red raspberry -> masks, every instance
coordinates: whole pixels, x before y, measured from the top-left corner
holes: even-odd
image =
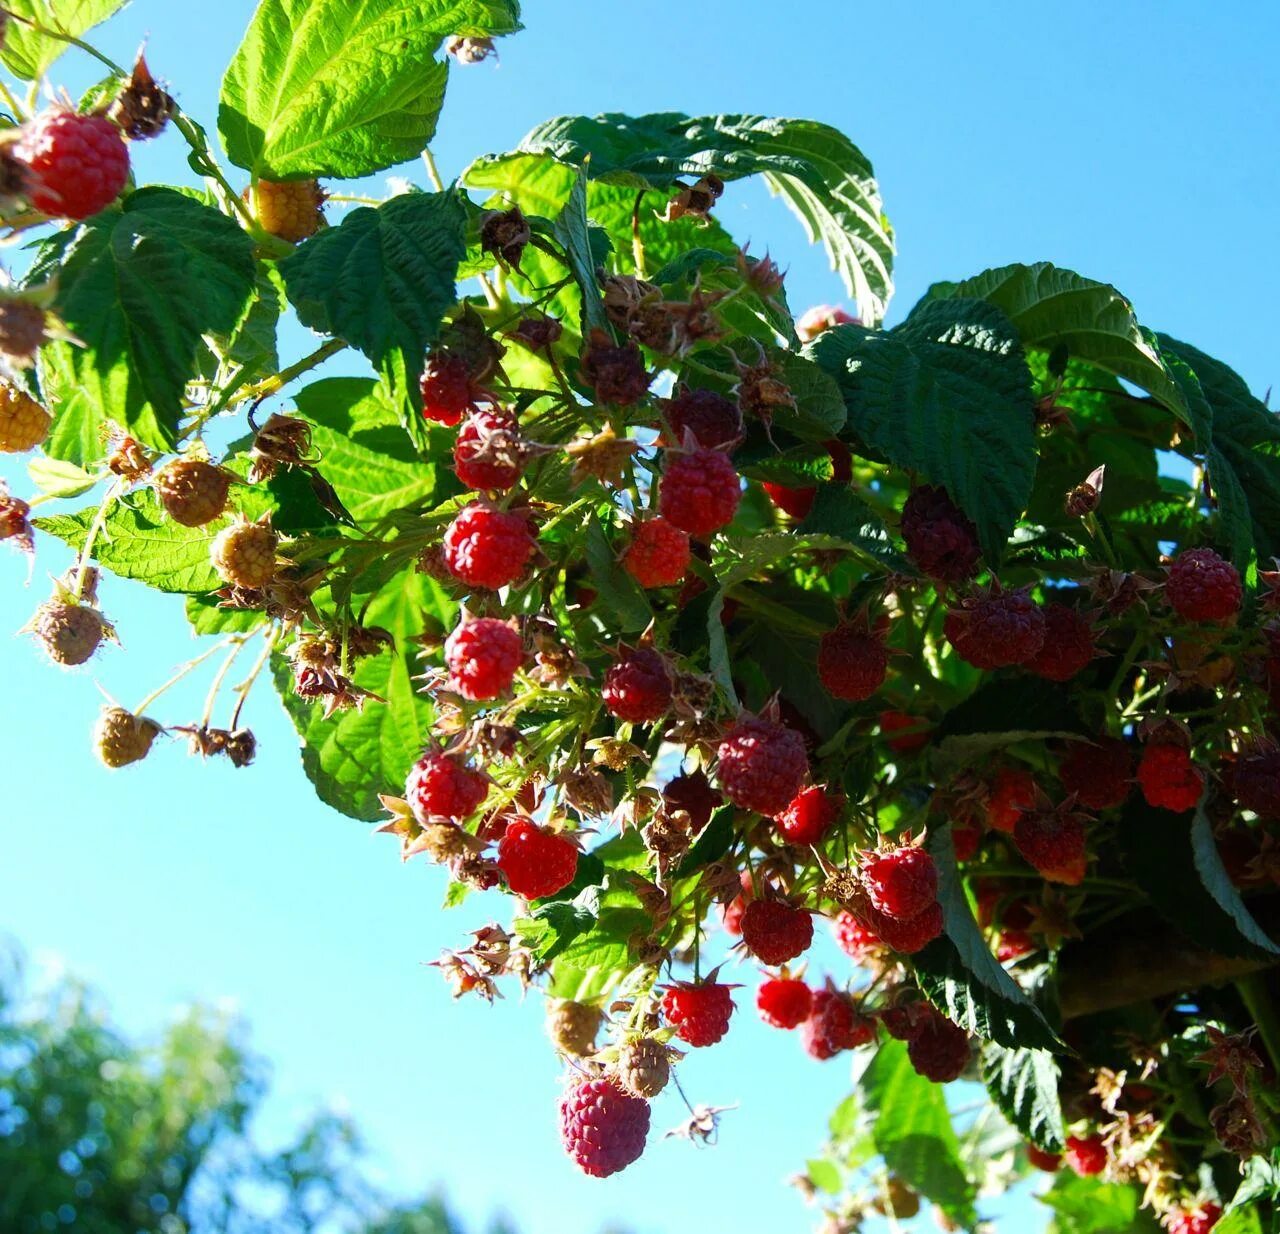
[[[1138,783],[1147,802],[1152,806],[1180,813],[1192,810],[1198,803],[1204,787],[1204,775],[1193,765],[1188,749],[1170,742],[1151,742],[1144,747],[1137,771]]]
[[[1035,941],[1028,932],[1021,930],[1004,930],[999,933],[997,940],[996,957],[1002,963],[1012,962],[1035,952],[1037,948]]]
[[[899,920],[916,918],[928,910],[937,900],[938,874],[933,858],[921,848],[910,844],[865,854],[861,866],[861,878],[871,903],[877,911]]]
[[[461,483],[468,488],[478,490],[507,490],[516,484],[523,470],[518,460],[519,432],[516,418],[504,410],[472,410],[456,437],[453,449],[454,469]]]
[[[722,796],[713,786],[703,770],[699,767],[691,773],[682,773],[669,781],[662,790],[664,804],[668,812],[679,810],[689,814],[691,830],[696,834],[709,823],[712,814],[723,802]]]
[[[998,771],[990,789],[986,805],[986,821],[991,829],[1011,835],[1023,812],[1035,804],[1037,797],[1037,785],[1031,773],[1021,768],[1003,768]]]
[[[437,352],[427,357],[420,383],[424,419],[450,427],[456,426],[473,403],[474,394],[468,365],[461,355],[445,352]]]
[[[756,716],[749,716],[740,721],[719,744],[717,775],[721,788],[735,806],[773,817],[785,809],[799,791],[808,772],[808,761],[803,740],[799,734],[781,724]]]
[[[864,924],[853,914],[842,909],[832,921],[832,932],[839,947],[849,956],[859,964],[866,964],[879,958],[883,951],[883,943],[879,936]]]
[[[497,698],[508,689],[524,658],[524,649],[519,635],[509,624],[493,618],[478,618],[465,621],[454,629],[445,643],[444,658],[450,673],[448,688],[472,702]]]
[[[627,1091],[612,1077],[579,1079],[571,1084],[561,1096],[559,1109],[561,1138],[566,1152],[585,1173],[593,1177],[607,1177],[625,1168],[642,1155],[650,1125],[650,1107],[647,1101]]]
[[[508,823],[498,846],[497,864],[512,891],[530,900],[554,895],[572,882],[576,873],[579,851],[571,841],[558,834],[542,830],[527,819],[517,818]]]
[[[1101,1136],[1094,1135],[1086,1138],[1071,1136],[1066,1139],[1065,1160],[1072,1170],[1081,1177],[1093,1176],[1101,1173],[1107,1167],[1107,1152]]]
[[[984,671],[1028,662],[1040,652],[1045,639],[1045,620],[1043,612],[1024,591],[993,591],[964,599],[960,606],[949,610],[944,620],[944,633],[962,660]]]
[[[916,1072],[935,1083],[947,1083],[959,1078],[967,1066],[970,1058],[970,1046],[968,1036],[964,1030],[939,1013],[931,1010],[915,1027],[907,1043],[908,1058]]]
[[[1026,668],[1034,674],[1056,682],[1064,682],[1073,678],[1094,660],[1096,652],[1093,623],[1075,609],[1058,603],[1050,603],[1043,607],[1045,630],[1044,640],[1039,652],[1026,662]]]
[[[915,954],[943,932],[943,913],[940,905],[936,902],[914,918],[895,918],[881,912],[870,906],[865,910],[865,924],[888,948],[901,954]]]
[[[1061,1167],[1063,1158],[1061,1153],[1052,1153],[1041,1149],[1034,1144],[1028,1143],[1025,1147],[1028,1161],[1031,1165],[1040,1170],[1051,1173],[1055,1172]]]
[[[800,791],[775,820],[779,831],[787,843],[800,846],[817,845],[825,835],[830,827],[838,818],[845,802],[843,795],[819,786],[811,786]]]
[[[25,125],[12,153],[28,175],[27,197],[35,209],[48,216],[80,220],[96,214],[114,201],[126,184],[129,173],[129,154],[119,128],[99,115],[81,115],[66,109],[59,108],[44,112]]]
[[[881,712],[878,718],[881,734],[891,750],[900,753],[911,753],[923,748],[929,744],[930,736],[927,731],[907,731],[925,728],[925,720],[900,711],[888,710]]]
[[[667,1022],[675,1029],[676,1036],[694,1048],[709,1046],[719,1042],[728,1030],[730,1018],[734,1009],[731,993],[733,987],[714,982],[692,983],[675,983],[666,989],[662,1001],[662,1010]]]
[[[607,710],[615,717],[634,724],[644,724],[657,720],[666,712],[672,700],[672,682],[666,659],[652,648],[621,648],[618,661],[606,673],[602,691],[602,699]]]
[[[890,1036],[904,1042],[911,1040],[918,1028],[934,1011],[928,1004],[921,1002],[910,1002],[884,1008],[879,1013],[879,1020]]]
[[[485,777],[472,770],[450,755],[430,750],[425,752],[410,771],[405,788],[405,796],[418,822],[424,826],[429,820],[443,818],[456,821],[469,817],[483,802],[488,792],[488,783]]]
[[[770,1026],[789,1030],[797,1027],[809,1017],[812,1003],[812,992],[802,980],[784,979],[767,979],[757,990],[757,1008],[762,1020]]]
[[[741,936],[741,920],[747,906],[755,897],[750,873],[744,870],[739,877],[741,890],[739,894],[722,907],[722,924],[727,933],[734,936]]]
[[[1218,1204],[1206,1201],[1192,1207],[1175,1210],[1165,1217],[1165,1224],[1168,1234],[1208,1234],[1218,1222],[1222,1215],[1222,1209]]]
[[[470,586],[497,590],[519,579],[535,549],[535,543],[526,518],[472,502],[461,510],[446,531],[443,542],[444,562],[452,574]]]
[[[1060,807],[1023,812],[1015,826],[1013,834],[1014,843],[1023,857],[1049,881],[1075,884],[1074,874],[1087,859],[1086,836],[1083,816],[1069,809]]]
[[[740,477],[725,453],[704,448],[685,453],[668,453],[659,492],[659,509],[663,518],[693,536],[705,539],[731,522],[737,510],[741,498]]]
[[[1268,746],[1253,749],[1238,758],[1233,769],[1231,780],[1234,796],[1241,807],[1267,819],[1280,818],[1280,748]]]
[[[888,656],[882,636],[864,620],[843,623],[820,638],[817,662],[817,672],[822,685],[835,698],[850,701],[860,701],[871,697],[883,684],[887,670]]]
[[[800,955],[810,946],[813,936],[812,916],[806,909],[777,900],[757,899],[747,905],[741,919],[741,933],[743,942],[751,953],[764,964],[771,966],[781,965]]]
[[[950,826],[954,852],[957,860],[961,862],[971,861],[977,855],[982,839],[982,830],[976,821],[970,820],[953,820]]]
[[[674,585],[684,577],[691,557],[691,551],[688,534],[663,518],[656,517],[637,524],[630,544],[620,560],[623,566],[645,589]]]
[[[1177,614],[1187,621],[1224,623],[1237,614],[1241,606],[1243,595],[1240,577],[1237,569],[1210,548],[1184,550],[1169,564],[1165,585],[1166,599]]]
[[[957,583],[970,578],[975,573],[980,553],[976,529],[973,524],[953,502],[942,488],[921,485],[911,492],[902,510],[901,530],[910,558],[923,573],[938,582]]]
[[[671,444],[683,447],[687,436],[691,433],[698,446],[709,449],[732,449],[742,437],[743,423],[741,411],[736,403],[714,391],[703,389],[681,389],[662,406]]]
[[[808,342],[827,330],[841,324],[861,324],[860,319],[849,314],[842,307],[822,304],[812,307],[804,312],[794,325],[801,342]]]
[[[775,506],[794,519],[802,520],[811,512],[817,493],[817,488],[812,486],[792,487],[766,481],[761,484],[768,497]]]
[[[1133,758],[1129,747],[1123,740],[1102,736],[1091,743],[1081,742],[1073,743],[1059,764],[1059,776],[1064,788],[1088,809],[1097,811],[1122,805],[1129,795],[1133,770]]]
[[[853,1049],[873,1041],[875,1034],[874,1023],[865,1017],[857,1015],[847,997],[830,987],[812,992],[812,1007],[809,1017],[802,1026],[802,1046],[810,1056],[820,1061],[825,1061],[846,1050]]]

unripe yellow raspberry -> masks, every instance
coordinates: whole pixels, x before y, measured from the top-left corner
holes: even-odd
[[[0,452],[17,453],[28,451],[43,443],[48,437],[51,425],[51,418],[45,410],[24,392],[5,383],[0,383]]]
[[[547,1022],[547,1034],[561,1053],[577,1057],[587,1057],[595,1052],[595,1040],[602,1018],[601,1010],[593,1005],[570,1000],[548,999]]]
[[[123,708],[113,706],[104,709],[95,726],[93,734],[94,749],[101,762],[109,768],[119,768],[141,760],[148,754],[154,740],[161,730],[159,725],[147,717],[135,715]]]
[[[280,182],[259,180],[251,191],[252,210],[257,220],[265,231],[288,242],[296,243],[315,234],[323,221],[323,206],[325,194],[315,179]]]
[[[214,540],[211,546],[211,561],[220,576],[230,584],[249,590],[263,589],[271,583],[276,571],[276,553],[279,537],[268,521],[251,522],[242,519],[223,531]]]
[[[155,487],[160,500],[168,515],[181,525],[189,527],[203,526],[217,518],[224,512],[233,477],[227,471],[210,463],[194,459],[180,459],[166,465],[155,475]]]

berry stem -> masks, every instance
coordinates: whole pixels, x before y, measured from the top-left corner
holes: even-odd
[[[640,190],[637,194],[633,208],[631,221],[633,261],[637,278],[644,279],[646,270],[646,256],[640,228],[640,211],[646,190]]]
[[[200,725],[201,731],[208,728],[212,717],[218,694],[226,677],[247,640],[242,637],[235,640],[228,655],[224,660],[214,677],[210,687]]]
[[[76,601],[82,598],[96,540],[103,528],[113,502],[123,493],[124,484],[122,480],[118,480],[108,488],[89,528],[84,542],[80,550],[73,592]]]
[[[446,188],[433,155],[429,148],[425,148],[422,153],[423,162],[429,180],[437,193],[444,193]],[[502,301],[495,291],[485,272],[479,272],[476,277],[482,288],[489,309],[498,309],[502,307]]]
[[[233,688],[237,698],[228,727],[233,731],[237,730],[241,712],[253,687],[267,663],[279,637],[279,630],[273,627],[265,636],[262,650],[246,678]]]
[[[142,715],[152,704],[172,687],[180,682],[196,668],[232,642],[241,639],[242,635],[233,635],[216,643],[201,654],[185,663],[166,681],[142,699],[134,709],[134,715]]]
[[[200,127],[179,109],[175,109],[172,119],[174,125],[190,146],[193,155],[192,166],[208,179],[212,180],[220,189],[229,213],[236,213],[256,241],[275,249],[279,242],[260,227],[244,201],[231,185],[216,162]]]

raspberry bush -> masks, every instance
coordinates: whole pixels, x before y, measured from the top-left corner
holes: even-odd
[[[84,100],[42,103],[3,134],[0,218],[32,245],[1,300],[0,452],[30,455],[30,477],[0,490],[0,528],[17,564],[7,586],[62,542],[75,558],[26,628],[56,665],[88,676],[96,657],[125,654],[97,593],[125,579],[181,596],[214,690],[203,718],[166,714],[166,685],[103,711],[88,680],[63,685],[103,763],[138,778],[178,733],[202,756],[268,762],[245,722],[273,686],[300,735],[305,770],[324,803],[399,840],[402,857],[438,864],[447,904],[485,893],[504,918],[436,962],[457,993],[491,998],[509,980],[547,995],[549,1045],[567,1060],[559,1123],[567,1154],[589,1175],[639,1168],[652,1115],[676,1119],[704,1048],[735,1049],[734,1011],[750,1004],[817,1061],[852,1055],[856,1082],[799,1183],[844,1231],[879,1213],[906,1221],[928,1201],[948,1229],[974,1226],[988,1190],[1046,1170],[1059,1231],[1263,1229],[1278,1216],[1279,914],[1280,425],[1226,364],[1144,325],[1114,287],[1042,261],[939,283],[888,329],[894,242],[869,160],[847,137],[816,121],[737,115],[558,116],[444,184],[428,151],[448,79],[521,28],[516,0],[262,1],[224,80],[216,129],[189,118],[144,63],[122,68],[80,36],[112,3],[86,7],[73,33],[15,12],[0,57],[17,78],[39,78],[66,52],[98,58],[110,76]],[[795,315],[779,262],[731,238],[719,202],[759,175],[824,247],[857,313],[826,305]],[[136,184],[130,152],[142,139],[185,144],[200,184]],[[349,209],[342,185],[422,158],[428,183]],[[987,1108],[951,1118],[943,1084],[981,1084]],[[280,354],[282,319],[315,333],[308,355]],[[683,1132],[709,1140],[720,1112],[700,1100]]]

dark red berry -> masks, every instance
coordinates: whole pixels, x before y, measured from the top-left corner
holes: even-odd
[[[1028,1143],[1026,1147],[1026,1153],[1029,1163],[1036,1168],[1045,1172],[1054,1173],[1061,1167],[1063,1158],[1061,1153],[1053,1153],[1040,1149],[1036,1145]]]
[[[864,914],[864,924],[890,949],[901,954],[914,954],[942,933],[944,922],[941,906],[936,902],[914,918],[894,918],[868,905]]]
[[[1045,620],[1043,612],[1024,591],[992,591],[964,599],[959,606],[949,610],[944,620],[944,633],[962,660],[984,671],[1028,662],[1040,652],[1045,639]]]
[[[625,1168],[642,1155],[650,1125],[650,1107],[647,1101],[627,1091],[613,1077],[577,1078],[562,1094],[559,1107],[561,1138],[566,1152],[585,1173],[594,1177],[607,1177]]]
[[[986,822],[994,830],[1011,834],[1023,812],[1033,806],[1037,799],[1037,785],[1031,773],[1021,768],[1003,768],[998,771],[989,791],[986,806]]]
[[[779,831],[787,843],[800,846],[809,846],[818,844],[839,816],[845,801],[843,795],[819,786],[811,786],[802,790],[775,819]]]
[[[1243,594],[1239,573],[1233,565],[1208,548],[1183,550],[1169,565],[1165,584],[1166,599],[1177,614],[1187,621],[1225,623],[1237,614],[1241,606]]]
[[[80,114],[62,107],[41,113],[22,128],[12,154],[26,171],[26,196],[35,209],[51,217],[80,220],[96,214],[114,201],[126,184],[129,173],[129,153],[119,128],[101,115]]]
[[[636,724],[646,724],[658,719],[666,712],[672,700],[672,680],[666,660],[652,648],[622,648],[616,662],[606,673],[601,696],[607,710],[617,718]]]
[[[916,1072],[935,1083],[947,1083],[959,1078],[966,1068],[970,1058],[970,1045],[967,1033],[935,1010],[919,1021],[907,1043],[908,1058]]]
[[[829,987],[813,991],[810,1015],[802,1026],[802,1046],[810,1056],[820,1061],[825,1061],[846,1050],[854,1049],[873,1040],[875,1035],[874,1022],[857,1014],[847,996]]]
[[[676,1036],[691,1046],[700,1047],[710,1046],[720,1041],[728,1030],[730,1018],[734,1009],[731,993],[732,987],[714,982],[678,983],[667,988],[662,998],[662,1010],[667,1022],[675,1029]]]
[[[593,332],[581,359],[580,374],[583,382],[594,389],[597,401],[618,406],[628,406],[637,402],[647,393],[651,378],[646,369],[642,353],[632,341],[617,345],[603,332],[598,330]]]
[[[1043,607],[1045,634],[1041,648],[1025,665],[1028,670],[1037,675],[1053,681],[1064,682],[1074,677],[1092,662],[1096,653],[1094,628],[1092,622],[1077,610],[1061,604],[1051,603]]]
[[[739,875],[740,893],[722,907],[722,923],[726,932],[734,936],[741,936],[741,920],[747,906],[755,898],[750,872],[744,870]]]
[[[763,982],[757,992],[757,1008],[762,1020],[771,1026],[788,1030],[796,1028],[809,1017],[812,1001],[812,992],[803,981],[792,979],[770,979]]]
[[[469,817],[483,802],[488,792],[488,781],[454,757],[437,751],[427,751],[410,770],[405,789],[405,796],[418,822],[425,825],[431,819],[443,818],[456,821]]]
[[[654,588],[674,585],[682,580],[687,570],[691,556],[689,534],[660,516],[636,524],[632,540],[622,557],[622,565],[643,588]]]
[[[1107,1166],[1107,1151],[1101,1136],[1094,1135],[1085,1138],[1072,1136],[1066,1139],[1065,1163],[1078,1175],[1084,1177],[1094,1176],[1101,1173]]]
[[[810,513],[817,495],[817,488],[812,486],[793,487],[765,481],[762,486],[770,500],[775,506],[794,519],[802,520]]]
[[[743,942],[756,958],[767,966],[779,966],[801,955],[810,946],[813,936],[812,915],[806,910],[779,900],[757,899],[747,905],[741,919],[741,933]]]
[[[1122,805],[1129,795],[1133,771],[1133,758],[1129,746],[1122,740],[1103,736],[1092,742],[1075,742],[1070,746],[1059,765],[1059,777],[1064,788],[1088,809],[1097,811]]]
[[[1020,815],[1013,832],[1014,842],[1022,856],[1048,880],[1075,885],[1075,872],[1081,869],[1087,858],[1086,836],[1083,816],[1066,807],[1027,810]]]
[[[938,878],[936,866],[931,856],[921,848],[909,844],[866,854],[862,859],[861,874],[864,887],[874,908],[890,917],[906,920],[918,917],[929,909],[937,900]]]
[[[882,636],[864,620],[844,622],[820,638],[817,662],[818,676],[825,689],[836,698],[849,701],[860,701],[871,697],[883,684],[887,672],[888,656]]]
[[[710,449],[730,449],[738,443],[743,433],[743,422],[740,409],[735,402],[717,392],[705,389],[681,389],[669,400],[663,404],[663,413],[669,432],[667,439],[675,446],[686,445],[687,436],[691,435],[698,446]]]
[[[1241,754],[1232,769],[1231,782],[1235,797],[1240,806],[1266,819],[1280,819],[1280,748],[1273,746],[1262,746]]]
[[[975,526],[955,505],[942,488],[922,486],[913,490],[902,509],[901,530],[910,557],[917,567],[932,579],[946,583],[957,583],[972,577],[976,571],[980,550]]]
[[[977,854],[982,838],[982,830],[976,821],[968,820],[953,820],[950,827],[954,853],[957,860],[963,862],[971,861]]]
[[[930,738],[926,723],[923,719],[900,711],[888,710],[881,712],[878,718],[881,734],[890,749],[898,753],[910,753],[920,750],[929,744]]]
[[[1198,803],[1204,787],[1203,775],[1192,762],[1189,751],[1180,745],[1169,742],[1150,742],[1144,747],[1137,771],[1137,779],[1145,799],[1151,806],[1181,813],[1194,809]]]
[[[733,804],[741,808],[772,816],[778,814],[794,799],[808,773],[808,761],[803,740],[797,732],[783,725],[758,716],[748,716],[731,729],[719,745],[717,775],[720,786]]]
[[[571,841],[555,833],[543,830],[527,819],[518,818],[509,822],[498,846],[497,864],[512,891],[528,899],[536,899],[555,894],[571,883],[576,873],[579,850]]]
[[[452,574],[470,586],[496,590],[513,583],[524,574],[528,562],[535,550],[535,542],[527,520],[520,515],[473,503],[463,508],[446,531],[443,542],[444,562]]]
[[[737,510],[741,496],[740,478],[728,456],[718,450],[699,449],[691,452],[668,452],[659,489],[659,512],[669,522],[694,537],[707,538],[731,522]]]
[[[715,809],[723,803],[723,797],[713,786],[701,767],[689,773],[682,773],[669,781],[662,790],[664,804],[668,812],[683,811],[689,815],[691,829],[695,835],[707,825]]]
[[[524,650],[520,636],[509,624],[493,618],[477,618],[464,621],[451,633],[445,644],[444,657],[449,673],[448,688],[471,702],[497,698],[508,689],[524,658]]]
[[[471,489],[486,491],[510,489],[519,480],[522,470],[519,458],[519,431],[515,417],[502,410],[485,409],[471,411],[460,429],[453,448],[454,470],[462,484]]]
[[[420,383],[424,418],[449,427],[456,426],[473,403],[474,393],[468,365],[461,355],[445,352],[437,352],[427,357]]]

